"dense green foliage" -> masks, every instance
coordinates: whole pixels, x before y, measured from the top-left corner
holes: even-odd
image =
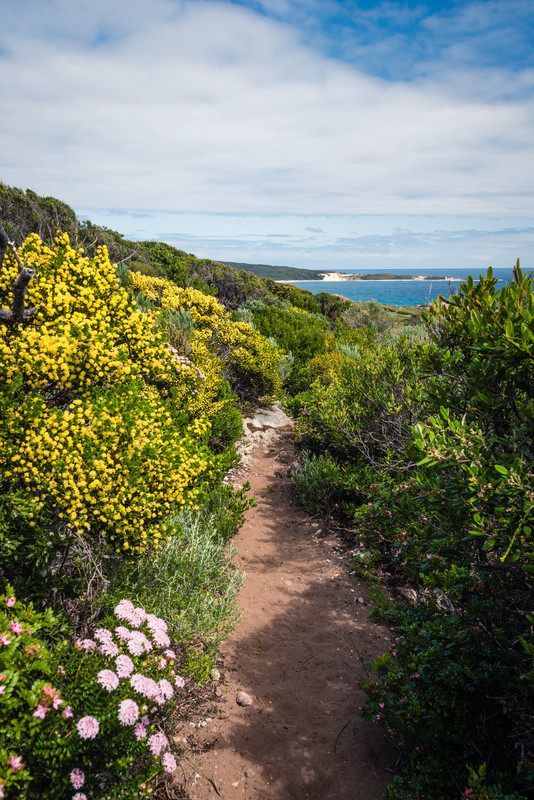
[[[294,477],[299,494],[315,513],[344,514],[345,520],[353,520],[355,539],[349,558],[363,575],[376,577],[388,591],[380,596],[377,614],[397,630],[397,643],[374,664],[375,676],[366,684],[367,703],[361,714],[379,723],[400,746],[399,771],[385,795],[387,799],[448,800],[452,798],[520,798],[531,796],[534,785],[532,602],[534,470],[533,423],[534,301],[531,276],[524,276],[517,265],[513,283],[497,292],[491,271],[477,283],[469,279],[454,297],[436,302],[426,314],[426,336],[392,338],[375,325],[347,330],[336,359],[324,357],[313,384],[291,400],[301,453]]]

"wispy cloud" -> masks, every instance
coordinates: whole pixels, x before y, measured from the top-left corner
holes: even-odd
[[[258,215],[157,213],[151,212],[144,218],[121,219],[121,230],[126,230],[129,238],[162,240],[200,256],[220,260],[282,264],[320,269],[370,267],[381,269],[420,267],[460,267],[485,270],[488,266],[511,267],[519,256],[527,269],[534,267],[534,221],[524,217],[511,226],[505,219],[487,219],[471,217],[393,217],[365,215],[357,217],[337,215],[318,216],[294,215]],[[83,215],[102,225],[116,227],[115,215],[102,209],[85,209]]]

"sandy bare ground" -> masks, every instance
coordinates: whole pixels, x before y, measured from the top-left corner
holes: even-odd
[[[347,546],[332,536],[325,536],[318,521],[310,518],[298,503],[285,473],[292,454],[288,428],[272,433],[271,444],[257,446],[247,468],[235,480],[249,480],[257,502],[235,540],[238,550],[237,560],[248,576],[239,598],[244,617],[221,654],[217,708],[200,729],[188,723],[176,732],[183,742],[194,741],[197,746],[185,766],[187,792],[192,800],[293,800],[370,800],[379,797],[392,777],[390,769],[395,756],[377,729],[354,716],[364,699],[358,674],[362,672],[355,648],[369,661],[388,647],[392,633],[368,621],[369,603],[364,585],[341,560]],[[235,701],[240,690],[248,694],[253,703],[242,707]]]

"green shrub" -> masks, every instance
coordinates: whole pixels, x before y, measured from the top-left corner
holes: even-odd
[[[115,602],[123,592],[158,616],[165,618],[171,638],[182,645],[198,639],[216,646],[227,636],[239,615],[236,599],[243,579],[231,562],[235,550],[226,544],[226,533],[220,535],[212,519],[201,510],[183,510],[168,520],[165,527],[167,542],[154,551],[139,556],[133,563],[118,565],[114,574],[109,576],[110,584],[107,594],[103,599],[107,604]]]
[[[336,463],[330,456],[320,455],[313,455],[303,451],[291,473],[291,478],[295,485],[297,494],[306,508],[312,513],[321,516],[326,524],[334,512],[350,514],[355,504],[359,504],[362,500],[355,472]]]

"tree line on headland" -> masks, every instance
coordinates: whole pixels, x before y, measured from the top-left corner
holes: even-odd
[[[356,304],[327,293],[315,294],[187,253],[160,242],[129,242],[117,232],[82,221],[62,201],[0,185],[0,385],[0,796],[11,798],[123,798],[164,797],[182,753],[172,738],[173,724],[199,685],[210,679],[219,646],[239,617],[236,599],[242,578],[232,563],[232,538],[253,498],[223,480],[235,462],[244,411],[279,399],[294,418],[298,458],[290,474],[302,503],[327,524],[348,530],[347,559],[373,586],[375,616],[396,630],[396,644],[373,664],[362,663],[367,700],[359,714],[379,725],[399,748],[395,774],[384,796],[390,800],[518,800],[531,796],[533,785],[532,695],[534,643],[532,635],[534,392],[534,304],[531,278],[516,267],[512,284],[498,291],[491,271],[476,284],[469,278],[455,295],[425,309],[394,309],[372,302]]]

